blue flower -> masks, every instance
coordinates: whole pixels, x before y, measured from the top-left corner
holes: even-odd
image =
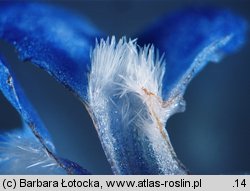
[[[138,40],[131,40],[124,37],[117,41],[114,36],[106,39],[105,34],[93,26],[83,18],[79,18],[68,11],[52,6],[35,3],[1,3],[0,10],[0,37],[15,47],[22,61],[30,61],[53,76],[84,103],[92,118],[105,153],[112,169],[115,174],[187,174],[188,172],[178,159],[172,146],[165,126],[169,117],[174,114],[186,110],[183,95],[187,86],[193,77],[210,61],[217,62],[226,54],[236,51],[244,42],[246,34],[246,24],[243,19],[226,10],[204,9],[190,9],[181,11],[161,19],[142,34],[138,34]],[[0,134],[0,172],[6,174],[89,174],[89,172],[73,162],[63,159],[56,154],[56,150],[48,132],[43,123],[26,97],[13,73],[3,57],[0,57],[0,88],[3,94],[18,112],[23,119],[23,127],[18,130]],[[156,53],[154,46],[166,55],[162,56]]]

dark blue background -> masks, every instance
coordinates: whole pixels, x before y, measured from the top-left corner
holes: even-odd
[[[188,88],[185,97],[187,104],[186,112],[172,116],[167,125],[172,143],[179,158],[193,174],[235,174],[250,173],[250,52],[250,43],[247,43],[238,53],[228,56],[219,64],[210,64],[194,79]],[[59,155],[77,162],[84,167],[97,174],[110,174],[111,171],[90,118],[81,102],[46,73],[28,63],[22,63],[18,60],[17,55],[12,47],[0,40],[0,49],[11,64],[27,95],[39,113],[51,133]],[[84,15],[98,27],[110,35],[114,35],[118,37],[125,35],[129,37],[134,36],[137,32],[142,30],[160,16],[190,5],[216,6],[228,8],[241,15],[250,22],[250,1],[237,0],[233,1],[214,0],[206,1],[176,1],[51,1],[47,3],[59,5],[74,11],[80,15]],[[17,113],[6,101],[0,93],[0,128],[5,129],[18,127],[22,124]]]

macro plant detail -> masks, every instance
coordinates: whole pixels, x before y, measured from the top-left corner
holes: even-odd
[[[171,144],[166,127],[169,117],[176,113],[185,111],[185,102],[183,96],[187,86],[194,76],[209,62],[219,62],[226,54],[234,52],[242,46],[245,40],[247,25],[243,19],[227,10],[200,8],[183,10],[162,18],[142,33],[137,35],[135,40],[126,38],[107,37],[83,18],[79,18],[72,13],[63,9],[44,4],[34,3],[5,3],[0,5],[0,38],[13,45],[16,49],[22,61],[30,61],[53,76],[83,102],[91,116],[103,148],[114,174],[188,174],[188,171],[178,159]],[[5,59],[0,57],[0,88],[3,94],[17,111],[23,119],[23,127],[18,130],[11,132],[2,133],[0,139],[0,174],[89,174],[89,172],[75,163],[57,156],[56,151],[49,133],[33,107],[29,102]]]

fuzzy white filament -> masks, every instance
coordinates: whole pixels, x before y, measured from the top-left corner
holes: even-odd
[[[162,81],[165,70],[165,64],[163,57],[159,57],[155,52],[154,47],[149,45],[141,48],[137,45],[136,40],[127,40],[124,37],[117,42],[113,36],[111,39],[101,40],[96,46],[91,55],[91,68],[89,76],[88,100],[94,119],[97,130],[108,159],[114,172],[119,174],[124,172],[122,168],[130,169],[123,161],[121,166],[118,158],[127,158],[127,164],[134,160],[132,154],[128,153],[138,145],[143,144],[142,148],[138,147],[137,149],[142,149],[143,157],[148,158],[153,157],[159,167],[159,173],[183,173],[178,166],[178,162],[175,161],[175,154],[171,146],[165,127],[166,121],[172,111],[172,103],[162,101]],[[132,168],[128,173],[134,173]],[[132,145],[130,150],[126,148]],[[151,146],[143,145],[147,143]],[[125,144],[124,147],[119,145]],[[134,145],[130,144],[134,141]]]
[[[117,44],[113,36],[112,39],[107,41],[101,40],[100,44],[97,43],[97,45],[92,54],[92,65],[90,74],[89,89],[89,98],[94,98],[90,102],[95,100],[95,105],[99,100],[95,98],[101,95],[98,94],[108,91],[106,93],[110,94],[115,93],[113,94],[120,97],[120,98],[129,93],[135,93],[152,111],[156,115],[163,121],[167,117],[163,107],[163,102],[161,99],[162,95],[162,79],[165,71],[163,57],[160,58],[155,55],[154,47],[149,45],[142,48],[138,47],[135,40],[129,40],[127,43],[126,38],[121,38]]]
[[[29,128],[25,126],[22,130],[17,130],[10,133],[6,133],[0,136],[1,141],[0,144],[0,164],[2,165],[1,172],[3,174],[66,174],[63,168],[61,168],[55,160],[55,159],[51,157],[41,144],[36,138]]]

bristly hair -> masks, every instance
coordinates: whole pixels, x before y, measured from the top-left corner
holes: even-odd
[[[101,40],[100,43],[96,42],[96,47],[93,51],[91,58],[92,58],[92,65],[89,80],[89,92],[90,103],[99,103],[97,98],[101,92],[105,94],[115,95],[121,98],[129,93],[133,93],[140,98],[147,107],[152,116],[151,120],[158,124],[160,119],[161,123],[165,123],[166,114],[162,97],[162,80],[165,70],[165,63],[162,55],[160,58],[158,52],[156,53],[153,45],[148,45],[142,48],[137,45],[136,40],[129,40],[127,41],[125,37],[121,38],[117,44],[114,36],[110,40],[108,37],[107,41]]]
[[[146,165],[146,161],[151,162],[153,157],[158,166],[163,166],[157,173],[163,174],[167,173],[183,173],[182,169],[178,172],[178,162],[174,162],[175,154],[168,139],[168,136],[165,127],[166,121],[175,106],[168,102],[162,101],[162,81],[165,70],[165,66],[164,57],[159,55],[152,44],[142,47],[138,46],[136,40],[127,40],[124,36],[116,43],[115,37],[105,40],[101,39],[100,42],[96,42],[96,46],[91,55],[91,69],[89,74],[88,103],[91,110],[96,128],[114,173],[121,174],[138,173],[130,167],[133,161],[140,160],[138,165],[145,165],[145,173],[153,170],[146,169],[151,165]],[[129,153],[133,150],[142,152],[144,156],[136,156],[140,152],[134,153]],[[164,169],[167,162],[172,165],[172,169]],[[151,148],[143,151],[144,146],[138,146],[145,143],[145,147]],[[126,158],[126,164],[118,159]],[[130,169],[132,171],[122,171],[123,166],[126,170]],[[167,152],[160,152],[159,147],[161,148]],[[128,163],[131,163],[126,167],[124,166]],[[131,149],[128,148],[131,144]]]
[[[40,142],[37,141],[33,133],[28,127],[24,126],[22,129],[18,129],[10,132],[1,134],[0,137],[0,161],[1,169],[0,167],[1,174],[67,174],[58,164],[48,153],[43,147]]]
[[[149,45],[141,48],[137,45],[136,40],[129,40],[127,41],[125,37],[121,38],[117,44],[114,36],[110,41],[109,37],[105,42],[102,38],[100,43],[96,42],[96,47],[91,55],[92,59],[92,63],[90,76],[95,75],[95,84],[91,85],[98,85],[103,87],[111,81],[116,80],[117,76],[120,83],[123,81],[123,84],[126,84],[127,91],[138,91],[135,85],[151,90],[155,95],[161,96],[161,84],[165,69],[165,64],[163,60],[163,55],[160,59],[158,52],[155,56],[154,45]]]

